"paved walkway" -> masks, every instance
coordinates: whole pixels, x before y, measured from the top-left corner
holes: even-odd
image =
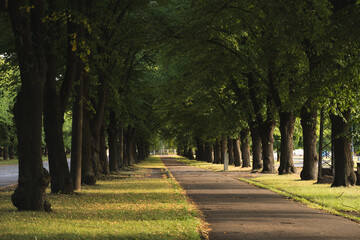
[[[211,229],[209,236],[211,240],[224,239],[228,240],[233,239],[260,239],[264,240],[271,239],[285,239],[289,240],[296,239],[360,239],[360,225],[352,221],[312,209],[267,190],[258,188],[225,175],[208,171],[203,169],[184,165],[169,157],[161,157],[167,168],[186,191],[187,195],[197,204],[199,209],[204,213],[205,219],[210,225]]]

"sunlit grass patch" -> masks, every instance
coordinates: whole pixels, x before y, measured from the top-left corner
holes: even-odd
[[[268,175],[263,175],[248,179],[240,179],[242,180],[264,188],[266,188],[289,197],[318,209],[323,209],[329,212],[350,218],[360,222],[360,187],[333,187],[329,184],[315,184],[317,181],[301,181],[298,174],[288,175],[279,175],[272,174]]]
[[[200,221],[185,197],[179,190],[179,186],[171,179],[165,178],[123,178],[115,176],[110,180],[99,181],[96,186],[84,186],[81,192],[72,195],[48,194],[54,211],[50,213],[40,212],[19,212],[12,205],[10,199],[12,192],[0,192],[0,239],[201,239],[198,230]],[[137,166],[141,169],[148,168],[164,167],[159,159],[152,159]]]

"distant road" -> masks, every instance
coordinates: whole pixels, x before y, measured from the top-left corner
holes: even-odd
[[[0,166],[0,187],[11,185],[17,183],[18,179],[18,166],[17,164],[15,165],[8,165]],[[42,163],[47,170],[49,170],[48,162],[47,161]],[[70,159],[68,159],[68,164],[70,164]]]

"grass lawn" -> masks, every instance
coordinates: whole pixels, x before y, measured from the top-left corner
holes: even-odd
[[[350,218],[360,223],[360,186],[350,187],[340,187],[332,188],[330,184],[315,184],[316,181],[301,181],[299,174],[286,175],[268,174],[250,174],[251,168],[244,168],[229,166],[229,171],[247,172],[241,180],[260,187],[265,188],[278,193],[305,204],[313,208],[326,210],[328,212]],[[179,160],[189,165],[206,169],[212,171],[218,172],[223,171],[223,165],[219,164],[214,164],[181,158],[179,156]]]
[[[128,170],[112,176],[105,180],[99,181],[94,187],[84,186],[81,191],[73,195],[48,194],[48,198],[52,204],[53,212],[49,213],[41,212],[19,212],[12,205],[10,199],[12,191],[0,191],[0,239],[200,239],[199,228],[201,223],[197,212],[190,204],[182,193],[182,190],[174,180],[163,177],[150,177],[151,168],[165,168],[159,158],[151,158],[135,167],[139,169]]]
[[[316,184],[316,181],[301,181],[298,174],[288,175],[282,175],[266,174],[251,178],[243,178],[239,179],[260,187],[268,189],[303,203],[313,208],[326,210],[328,212],[350,218],[360,223],[360,186],[348,187],[331,187],[331,184]]]

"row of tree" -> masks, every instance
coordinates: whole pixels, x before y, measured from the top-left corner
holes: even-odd
[[[20,210],[51,210],[51,206],[46,197],[45,190],[51,182],[51,192],[69,194],[81,189],[82,184],[92,185],[103,176],[148,157],[154,130],[159,124],[152,110],[153,94],[151,83],[156,76],[156,68],[153,61],[155,38],[149,36],[153,31],[152,24],[155,20],[152,9],[159,6],[145,0],[129,1],[103,1],[81,0],[74,1],[26,0],[1,1],[1,25],[5,33],[1,38],[1,66],[7,69],[2,72],[10,72],[10,68],[19,75],[13,79],[2,74],[2,81],[9,84],[13,81],[18,88],[6,88],[16,99],[13,107],[5,110],[14,115],[14,124],[9,120],[9,126],[13,125],[17,136],[17,152],[19,160],[19,176],[18,185],[12,197],[13,204]],[[72,115],[71,140],[71,165],[69,170],[64,139],[64,123],[64,115]],[[50,174],[42,167],[42,139],[45,139],[48,154]],[[106,152],[108,148],[109,162]]]
[[[358,31],[359,9],[355,0],[310,0],[304,1],[230,0],[226,1],[164,0],[153,1],[139,0],[107,0],[103,1],[85,0],[68,1],[48,0],[2,0],[0,17],[2,32],[0,48],[5,67],[13,69],[18,78],[2,77],[7,84],[20,79],[11,92],[16,98],[13,110],[19,162],[19,184],[12,197],[13,204],[20,210],[50,210],[50,205],[46,199],[45,190],[51,180],[52,193],[70,193],[81,188],[81,184],[95,184],[98,178],[123,166],[130,165],[149,154],[149,145],[157,128],[164,139],[174,140],[181,151],[190,156],[190,147],[197,146],[198,158],[208,155],[213,147],[215,162],[223,162],[225,145],[234,152],[234,163],[240,165],[238,152],[242,154],[243,166],[250,166],[250,144],[253,156],[253,168],[271,173],[275,172],[273,155],[274,129],[278,122],[281,138],[279,175],[295,172],[292,156],[295,119],[300,116],[303,133],[304,161],[302,179],[315,179],[317,174],[316,128],[319,111],[329,113],[332,126],[335,172],[334,186],[347,186],[355,183],[350,147],[350,126],[356,123],[359,77]],[[71,168],[67,163],[63,133],[64,114],[68,112],[72,113]],[[50,175],[42,168],[42,126],[49,157]],[[109,163],[106,157],[107,145],[109,149]]]
[[[281,134],[279,174],[290,174],[296,171],[293,161],[293,149],[294,127],[297,117],[301,118],[302,134],[304,153],[304,166],[300,176],[304,180],[317,179],[318,173],[317,167],[318,161],[317,131],[320,112],[329,116],[331,123],[333,156],[335,164],[335,173],[333,186],[345,186],[354,185],[356,181],[351,151],[351,126],[356,127],[359,119],[357,113],[359,98],[359,32],[356,26],[360,21],[357,1],[320,0],[298,1],[225,1],[213,0],[208,2],[190,1],[175,2],[171,21],[165,26],[172,38],[163,48],[161,58],[164,82],[162,86],[166,94],[161,95],[162,102],[166,102],[167,106],[159,106],[169,122],[162,130],[164,136],[174,137],[182,154],[190,156],[189,149],[195,147],[201,159],[204,152],[210,162],[211,145],[214,149],[214,161],[218,162],[219,152],[224,152],[227,140],[229,149],[237,148],[237,144],[228,144],[237,139],[241,142],[244,164],[248,165],[250,159],[249,146],[250,138],[254,169],[261,169],[265,173],[275,173],[274,160],[274,130],[277,124]],[[320,135],[320,154],[324,146]]]

